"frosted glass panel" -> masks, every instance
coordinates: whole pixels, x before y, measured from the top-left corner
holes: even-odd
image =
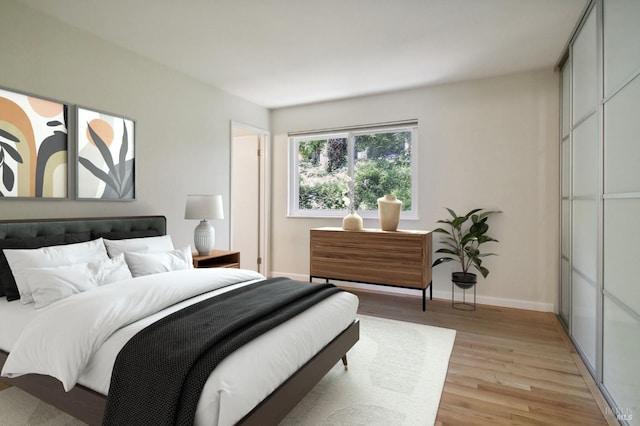
[[[594,200],[573,200],[573,206],[572,255],[573,267],[578,270],[592,281],[597,283],[597,271],[596,267],[597,259],[597,237],[598,231],[597,208],[597,202]]]
[[[570,105],[570,85],[571,67],[571,63],[569,59],[562,70],[562,137],[565,138],[568,136],[571,128]]]
[[[571,325],[572,335],[578,345],[592,368],[595,364],[596,323],[596,289],[576,272],[572,272],[572,307],[571,309],[572,321]]]
[[[573,197],[590,196],[595,197],[598,193],[599,189],[598,180],[598,124],[597,117],[595,114],[574,129],[573,146],[573,162],[572,166],[573,174]]]
[[[570,194],[570,172],[571,174],[570,163],[571,160],[570,155],[570,143],[568,138],[562,142],[562,191],[561,195],[564,197],[568,197]]]
[[[640,232],[640,199],[605,199],[604,222],[604,288],[636,312],[640,314],[640,277],[638,273]]]
[[[570,297],[570,266],[568,261],[564,257],[561,261],[561,308],[560,315],[564,321],[567,326],[569,323],[569,318],[571,300]]]
[[[604,2],[604,34],[605,90],[606,98],[613,91],[619,88],[632,74],[640,69],[640,25],[640,1],[634,0],[611,0]]]
[[[605,296],[604,309],[603,340],[603,383],[615,401],[619,409],[615,414],[619,416],[624,414],[631,425],[640,425],[640,355],[640,322],[628,314]],[[632,418],[628,418],[630,413]]]
[[[589,113],[595,111],[597,104],[597,89],[598,85],[597,72],[597,50],[595,18],[596,14],[592,11],[576,39],[573,46],[573,118],[572,122],[574,125]]]
[[[605,193],[628,192],[640,192],[640,77],[638,77],[614,97],[605,104],[605,189]]]
[[[562,200],[561,203],[561,252],[563,256],[569,257],[570,249],[570,200]]]

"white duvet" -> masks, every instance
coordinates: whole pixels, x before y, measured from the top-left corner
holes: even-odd
[[[33,373],[49,375],[60,380],[67,391],[79,383],[107,395],[111,372],[117,353],[132,336],[147,325],[185,306],[257,280],[265,279],[262,275],[252,271],[233,269],[192,269],[145,276],[118,282],[67,298],[40,310],[24,329],[11,349],[2,372],[2,376],[13,377]],[[209,378],[202,395],[196,415],[196,424],[221,425],[234,424],[353,321],[357,307],[357,298],[349,293],[342,292],[329,298],[290,321],[277,327],[248,344],[223,361]]]

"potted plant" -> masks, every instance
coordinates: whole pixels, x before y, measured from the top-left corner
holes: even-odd
[[[446,208],[452,219],[437,220],[437,223],[447,224],[449,229],[437,228],[433,232],[441,233],[446,235],[442,241],[446,246],[437,250],[442,256],[435,260],[432,266],[436,266],[451,261],[458,262],[460,267],[461,271],[452,272],[452,281],[463,290],[473,287],[477,281],[476,274],[468,271],[473,267],[486,278],[490,271],[482,264],[482,258],[496,254],[494,253],[481,253],[480,246],[488,242],[499,242],[486,234],[489,228],[487,221],[489,216],[501,211],[483,211],[483,209],[474,209],[462,216],[458,216],[452,209]]]

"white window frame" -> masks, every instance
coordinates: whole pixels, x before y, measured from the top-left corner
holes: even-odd
[[[328,130],[312,132],[295,132],[289,133],[288,163],[289,167],[288,180],[288,217],[323,218],[342,218],[348,213],[348,209],[333,210],[309,209],[300,209],[298,205],[299,194],[298,149],[299,143],[304,141],[330,138],[347,138],[348,166],[348,172],[352,177],[354,165],[353,152],[355,143],[354,136],[378,133],[386,133],[396,131],[411,131],[411,210],[401,211],[400,220],[418,220],[418,130],[417,121],[411,121],[406,124],[400,123],[393,125],[386,124],[380,125],[360,126],[356,128]],[[378,210],[357,210],[358,214],[363,218],[378,219]]]

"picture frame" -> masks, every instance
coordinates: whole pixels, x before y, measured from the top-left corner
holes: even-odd
[[[40,96],[0,87],[0,200],[9,199],[67,199],[69,192],[69,169],[68,104]]]
[[[76,106],[76,200],[101,200],[124,201],[135,200],[135,120],[126,117],[83,107]]]

